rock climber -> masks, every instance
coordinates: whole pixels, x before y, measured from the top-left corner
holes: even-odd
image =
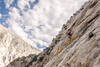
[[[71,29],[68,29],[67,32],[68,37],[71,38],[72,34],[72,33]]]

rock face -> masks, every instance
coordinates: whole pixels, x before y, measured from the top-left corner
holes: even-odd
[[[10,63],[10,62],[19,57],[31,55],[29,54],[38,54],[40,51],[28,44],[16,36],[12,33],[10,32],[5,28],[1,25],[0,26],[0,67],[4,67]]]
[[[7,66],[8,67],[100,67],[100,0],[90,0],[84,4],[80,10],[75,13],[67,23],[63,25],[62,29],[56,37],[57,38],[53,39],[51,45],[38,55],[37,55],[32,58],[32,56],[25,57],[25,59],[21,58],[19,58],[14,61]],[[27,61],[27,65],[25,62],[23,65],[25,66],[21,66],[22,64],[21,63],[19,62],[23,61],[21,62]],[[19,64],[20,66],[17,66]]]

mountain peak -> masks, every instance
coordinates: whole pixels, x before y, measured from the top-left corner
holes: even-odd
[[[19,57],[31,55],[29,54],[39,54],[37,53],[41,52],[32,46],[28,44],[23,40],[16,36],[12,33],[6,28],[1,25],[0,26],[0,67],[4,67],[5,66],[15,59]]]

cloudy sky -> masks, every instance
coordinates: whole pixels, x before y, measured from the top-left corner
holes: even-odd
[[[24,40],[28,42],[28,43],[41,50],[47,47],[51,42],[52,38],[54,38],[60,30],[63,24],[66,23],[66,22],[74,12],[75,13],[81,6],[82,5],[88,0],[0,0],[0,24],[4,25],[6,27],[18,36],[22,38]]]

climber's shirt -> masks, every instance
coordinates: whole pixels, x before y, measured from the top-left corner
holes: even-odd
[[[69,30],[68,28],[67,35],[72,36],[72,32],[70,28]]]

